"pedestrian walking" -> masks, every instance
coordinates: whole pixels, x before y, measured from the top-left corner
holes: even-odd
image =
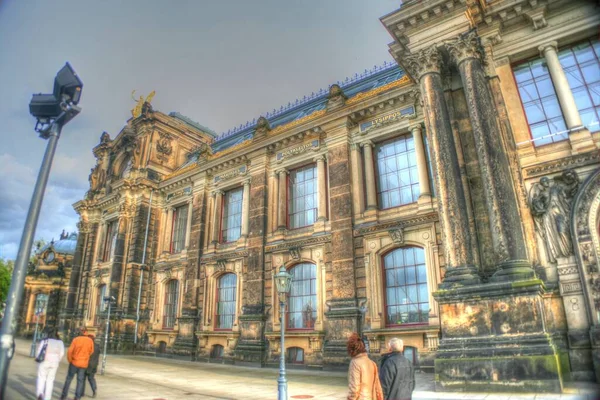
[[[348,354],[352,357],[349,368],[348,375],[349,388],[347,400],[383,400],[383,392],[379,380],[377,364],[368,358],[364,341],[355,332],[348,338],[347,347]]]
[[[37,400],[51,400],[55,377],[60,363],[65,353],[64,343],[60,338],[55,328],[48,328],[46,331],[46,339],[41,340],[38,345],[36,352],[36,361],[40,361],[38,367],[36,390]]]
[[[88,337],[85,328],[80,333],[80,335],[73,340],[67,352],[67,357],[69,364],[68,372],[62,392],[61,400],[66,400],[71,382],[74,376],[77,375],[77,383],[75,393],[75,400],[80,400],[82,396],[85,379],[85,375],[89,362],[89,360],[94,350],[94,342]]]
[[[415,387],[415,373],[414,368],[411,362],[403,356],[404,345],[402,339],[394,338],[388,342],[388,353],[383,356],[381,363],[380,371],[379,375],[385,399],[386,400],[411,400],[413,391]]]
[[[95,374],[97,373],[97,369],[100,355],[100,347],[95,341],[95,336],[91,334],[87,336],[93,341],[94,349],[93,353],[90,357],[87,369],[85,374],[86,378],[89,383],[92,390],[92,398],[95,398],[97,394],[97,384],[95,378]],[[85,387],[86,385],[84,380],[83,388],[81,397],[85,396]]]

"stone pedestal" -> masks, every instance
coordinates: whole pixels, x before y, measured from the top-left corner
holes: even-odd
[[[183,357],[190,360],[195,361],[197,353],[197,339],[195,335],[195,329],[198,324],[200,318],[198,310],[192,308],[182,309],[182,316],[178,318],[178,322],[179,332],[173,345],[173,352],[176,356]]]
[[[502,392],[548,392],[561,393],[563,377],[570,377],[570,369],[567,351],[551,337],[545,326],[542,299],[544,288],[541,280],[533,279],[525,281],[491,283],[437,291],[434,296],[440,305],[441,313],[442,338],[435,363],[436,390],[445,391]]]
[[[356,299],[337,299],[328,302],[329,311],[325,312],[325,330],[327,334],[323,352],[324,370],[340,370],[347,371],[349,360],[350,358],[347,352],[347,346],[348,336],[354,332],[359,332],[359,325],[361,314]]]
[[[266,342],[263,335],[265,323],[264,308],[261,304],[252,306],[244,306],[244,314],[239,316],[239,321],[241,334],[236,344],[235,351],[235,363],[238,365],[248,365],[262,367],[266,361]]]

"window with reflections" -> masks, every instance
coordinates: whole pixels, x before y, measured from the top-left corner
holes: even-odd
[[[106,285],[101,285],[97,287],[96,304],[95,320],[94,325],[99,325],[101,321],[100,314],[105,312],[107,307],[107,303],[103,300],[106,296]]]
[[[102,243],[102,248],[100,254],[100,261],[105,262],[112,261],[114,258],[114,254],[115,250],[118,231],[118,220],[114,220],[106,223],[106,229],[103,242]]]
[[[184,249],[185,245],[186,236],[187,230],[187,222],[188,216],[189,206],[190,205],[186,204],[175,208],[173,213],[173,217],[171,237],[171,244],[170,249],[171,253],[180,253]]]
[[[518,65],[513,68],[513,71],[523,107],[527,119],[534,145],[538,146],[564,140],[568,138],[566,130],[567,129],[552,81],[544,58],[540,58],[535,60]]]
[[[222,217],[221,241],[226,243],[236,241],[240,238],[241,234],[242,212],[243,188],[236,188],[236,189],[228,191],[224,195],[224,199]]]
[[[315,164],[299,168],[291,171],[289,175],[288,218],[289,229],[293,229],[313,225],[317,218],[318,214],[317,181],[317,170]]]
[[[378,193],[379,208],[384,209],[412,203],[417,201],[420,194],[418,172],[414,145],[414,141],[412,135],[405,135],[394,139],[383,142],[377,145]]]
[[[418,366],[418,349],[414,347],[409,346],[405,346],[403,352],[404,357],[411,362],[414,367],[417,368]]]
[[[212,346],[210,354],[210,359],[219,360],[223,359],[224,352],[224,348],[222,345],[216,344]]]
[[[177,315],[178,300],[179,294],[178,295],[179,283],[177,280],[174,279],[169,281],[165,284],[164,309],[163,320],[163,329],[172,329],[174,328]]]
[[[230,273],[223,275],[218,279],[217,292],[216,329],[231,330],[235,319],[236,309],[236,300],[237,280],[237,276],[232,273]]]
[[[37,321],[42,327],[45,323],[46,319],[46,312],[48,305],[49,298],[48,294],[40,293],[36,295],[35,301],[35,305],[34,314]]]
[[[406,247],[396,249],[383,256],[383,265],[385,276],[385,294],[386,326],[393,326],[405,324],[412,324],[427,323],[429,314],[429,298],[427,282],[427,275],[424,249],[416,247]]]
[[[292,286],[289,294],[287,316],[287,325],[288,329],[314,329],[314,323],[316,319],[317,311],[316,269],[316,264],[304,263],[293,267],[288,271],[292,276]]]
[[[304,362],[304,352],[302,348],[298,347],[291,347],[287,349],[286,361],[289,363],[294,364],[303,364]]]
[[[595,40],[587,41],[563,50],[558,53],[560,63],[564,70],[575,100],[583,125],[593,132],[600,131],[599,117],[600,115],[600,41],[596,39]]]

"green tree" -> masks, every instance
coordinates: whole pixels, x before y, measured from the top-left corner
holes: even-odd
[[[14,264],[13,260],[7,260],[0,258],[0,303],[4,303],[7,297],[12,275]]]

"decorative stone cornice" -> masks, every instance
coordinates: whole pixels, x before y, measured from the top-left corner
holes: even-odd
[[[524,169],[529,178],[553,173],[561,171],[567,168],[575,168],[597,163],[600,161],[600,153],[594,151],[583,154],[551,161]]]
[[[302,248],[317,244],[325,243],[331,241],[331,235],[323,235],[321,236],[313,237],[305,239],[293,240],[289,240],[285,242],[272,245],[264,247],[266,252],[271,252],[288,251],[294,248]]]
[[[412,77],[418,80],[424,75],[430,73],[441,73],[442,63],[442,56],[435,45],[422,50],[414,54],[404,57],[402,61],[403,66],[407,69]]]
[[[473,30],[461,35],[457,38],[444,44],[454,62],[458,65],[468,59],[476,59],[483,62],[484,58],[484,50],[479,37],[475,31]]]
[[[382,232],[389,231],[387,232],[401,230],[407,227],[431,223],[435,222],[439,220],[437,212],[431,213],[412,218],[387,223],[372,225],[364,227],[358,227],[354,231],[354,236],[362,236]]]
[[[231,260],[245,258],[249,257],[249,251],[245,250],[243,251],[236,251],[220,253],[215,253],[202,256],[201,260],[201,264],[206,264],[215,263],[218,261],[227,260]]]

